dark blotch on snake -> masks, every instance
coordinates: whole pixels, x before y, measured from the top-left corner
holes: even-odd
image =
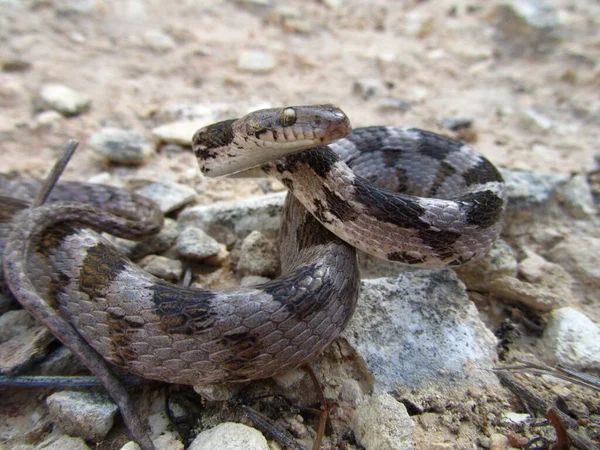
[[[418,142],[418,152],[434,159],[442,161],[446,158],[449,153],[456,152],[464,145],[460,142],[428,131],[417,129],[411,129],[412,131],[416,131],[420,133],[422,137]]]
[[[422,240],[424,245],[431,247],[436,253],[442,261],[454,256],[455,252],[453,245],[461,236],[461,234],[453,231],[438,231],[427,229],[422,229],[416,235]]]
[[[479,162],[474,166],[462,174],[463,177],[467,186],[470,186],[474,184],[484,184],[488,182],[502,182],[503,178],[495,166],[485,158],[480,158]]]
[[[112,285],[118,276],[130,263],[112,247],[104,243],[100,243],[87,249],[85,257],[80,268],[79,277],[79,289],[88,295],[93,302],[97,297],[102,297],[107,289]],[[62,227],[56,230],[62,230]]]
[[[304,250],[309,249],[317,245],[329,245],[333,243],[337,243],[344,246],[344,242],[328,230],[322,227],[317,220],[311,215],[306,215],[305,218],[304,223],[296,229],[296,240],[298,244],[298,250]],[[310,233],[306,233],[304,229],[309,228],[317,231]]]
[[[420,264],[425,262],[425,259],[415,257],[411,255],[406,252],[394,252],[387,254],[387,258],[391,261],[401,262],[405,264]]]
[[[309,166],[320,178],[326,178],[333,167],[340,159],[330,147],[324,146],[326,147],[319,147],[308,150],[287,156],[284,158],[286,169],[293,173],[297,164],[303,164]]]
[[[158,281],[147,288],[152,292],[152,299],[156,307],[155,312],[160,319],[160,326],[167,334],[176,334],[191,335],[206,329],[214,324],[216,315],[212,303],[215,293],[205,290],[187,289],[164,282]]]
[[[326,185],[322,185],[322,190],[325,196],[325,200],[329,208],[330,213],[341,221],[345,222],[353,220],[358,216],[358,212],[349,203],[334,192],[329,189]]]
[[[355,200],[363,205],[368,213],[382,222],[391,223],[404,228],[429,229],[429,224],[421,220],[425,210],[418,202],[410,197],[391,193],[368,183],[363,179],[357,177],[353,183]]]
[[[445,161],[441,161],[437,171],[436,176],[431,187],[428,194],[432,197],[435,197],[439,188],[441,187],[446,179],[452,176],[457,172],[455,168],[451,165]]]
[[[466,213],[467,220],[469,224],[475,225],[481,228],[487,228],[499,222],[503,212],[504,200],[499,197],[493,192],[489,190],[488,190],[465,195],[459,198],[458,201],[467,203],[470,206]]]

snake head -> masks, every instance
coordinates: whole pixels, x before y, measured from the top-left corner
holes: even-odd
[[[258,110],[236,120],[229,120],[210,125],[197,131],[192,139],[192,147],[197,157],[202,172],[209,176],[218,176],[237,172],[261,165],[269,161],[303,150],[318,146],[326,145],[349,134],[351,130],[349,119],[341,109],[332,105],[310,105]]]

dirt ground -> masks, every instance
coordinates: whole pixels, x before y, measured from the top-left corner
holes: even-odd
[[[166,151],[163,146],[144,164],[132,167],[111,164],[92,151],[87,143],[93,133],[107,126],[136,129],[151,140],[154,127],[182,118],[182,111],[199,104],[219,111],[217,118],[232,118],[256,107],[327,103],[338,104],[356,126],[392,124],[414,126],[467,139],[499,167],[566,174],[593,169],[600,136],[600,4],[596,1],[545,0],[556,21],[542,29],[534,24],[509,25],[497,8],[502,2],[407,0],[269,1],[149,0],[0,0],[0,172],[14,172],[42,178],[68,138],[74,138],[83,143],[63,178],[81,181],[100,179],[109,184],[129,186],[141,180],[174,181],[197,188],[202,202],[231,199],[264,191],[260,181],[204,180],[190,151]],[[46,83],[60,83],[91,97],[91,106],[80,114],[41,124],[39,92]],[[239,69],[239,57],[248,50],[261,50],[275,57],[276,66],[262,73]],[[444,128],[445,119],[465,119],[473,122],[465,135]],[[402,100],[402,109],[384,106]]]

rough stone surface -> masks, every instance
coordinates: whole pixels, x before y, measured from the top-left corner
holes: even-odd
[[[166,214],[180,208],[186,204],[194,201],[196,197],[196,192],[193,188],[177,183],[172,182],[168,183],[152,183],[148,184],[143,187],[136,190],[136,193],[150,199],[156,203],[164,214]]]
[[[361,356],[375,379],[374,386],[375,392],[390,392],[397,385],[421,386],[428,383],[436,383],[443,386],[468,379],[471,384],[477,381],[495,383],[495,378],[486,371],[494,365],[496,358],[496,339],[480,320],[476,308],[468,299],[463,285],[452,270],[419,270],[400,274],[396,279],[390,278],[363,280],[357,309],[347,328],[342,334]]]
[[[218,254],[221,250],[220,244],[214,239],[203,231],[202,229],[194,227],[188,227],[183,230],[178,237],[176,243],[176,250],[182,257],[195,260],[201,260]]]
[[[579,174],[572,177],[557,193],[557,198],[562,205],[570,214],[573,218],[583,220],[588,220],[596,216],[597,210],[590,186],[585,175]]]
[[[66,86],[59,84],[45,84],[40,91],[40,97],[42,102],[42,106],[46,108],[55,110],[66,116],[73,116],[79,114],[84,111],[90,106],[91,102],[90,98],[85,94],[76,91]]]
[[[141,447],[136,443],[132,441],[130,441],[123,445],[120,450],[141,450]]]
[[[183,265],[181,261],[168,258],[163,256],[155,255],[149,255],[139,262],[139,264],[142,268],[153,275],[171,282],[175,282],[182,278],[181,277],[183,272]]]
[[[55,339],[46,327],[35,327],[26,330],[0,345],[0,373],[5,374],[12,374],[29,366],[36,360],[45,354],[49,344]]]
[[[93,393],[64,391],[52,394],[46,400],[50,416],[53,422],[67,433],[94,442],[103,440],[113,426],[114,416],[119,408],[107,398],[99,394]]]
[[[544,332],[540,346],[541,356],[551,364],[559,363],[580,370],[600,370],[600,327],[582,313],[571,307],[565,307],[552,312]]]
[[[269,450],[269,446],[263,435],[257,430],[242,424],[229,422],[220,424],[199,434],[188,448],[188,450]]]
[[[244,240],[241,247],[239,260],[237,266],[237,270],[241,273],[269,277],[273,277],[276,273],[279,267],[279,257],[276,246],[267,238],[263,234],[258,231],[252,231]]]
[[[412,441],[412,422],[405,406],[388,394],[380,394],[371,398],[356,409],[353,424],[353,428],[356,438],[366,450],[409,450],[413,448]]]
[[[587,298],[592,301],[600,301],[600,295],[597,290],[600,289],[600,238],[589,236],[570,235],[566,239],[559,243],[548,252],[547,257],[552,261],[560,265],[584,285],[582,287]]]
[[[566,306],[573,297],[572,289],[574,282],[573,278],[561,266],[548,261],[541,256],[531,251],[526,251],[527,257],[518,264],[518,278],[514,276],[501,276],[493,278],[486,283],[488,291],[502,298],[522,303],[534,309],[542,311],[548,311],[562,306]]]
[[[124,164],[138,164],[143,162],[151,156],[154,152],[154,147],[151,142],[147,141],[141,133],[132,129],[125,129],[119,128],[107,127],[101,129],[92,135],[89,141],[90,146],[94,151],[113,162]]]
[[[180,215],[178,221],[184,226],[193,225],[201,228],[210,233],[212,228],[216,226],[229,228],[233,230],[236,237],[242,239],[255,230],[259,230],[269,238],[277,237],[280,226],[281,211],[286,193],[278,193],[257,197],[253,197],[237,201],[230,201],[209,205],[196,206],[185,209]]]
[[[35,325],[35,320],[31,314],[27,311],[22,309],[9,311],[0,316],[0,343],[7,341],[31,328]]]

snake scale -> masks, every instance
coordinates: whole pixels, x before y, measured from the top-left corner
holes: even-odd
[[[352,130],[344,112],[328,104],[256,111],[240,119],[220,122],[199,130],[193,137],[193,149],[203,173],[213,177],[259,165],[264,173],[280,180],[290,191],[284,207],[281,230],[281,277],[253,287],[215,291],[175,286],[151,276],[123,257],[99,232],[132,238],[159,230],[163,218],[149,201],[113,188],[64,182],[54,188],[49,203],[31,209],[26,206],[37,184],[3,176],[0,180],[0,246],[4,248],[4,276],[13,294],[42,322],[56,332],[68,326],[72,335],[59,337],[68,345],[83,338],[104,359],[143,377],[175,383],[193,384],[248,380],[268,377],[311,360],[338,335],[353,314],[360,286],[355,247],[381,258],[418,266],[439,267],[457,265],[484,256],[500,233],[505,197],[502,177],[494,166],[467,145],[434,133],[411,128],[371,127]],[[88,359],[101,363],[93,352]]]

